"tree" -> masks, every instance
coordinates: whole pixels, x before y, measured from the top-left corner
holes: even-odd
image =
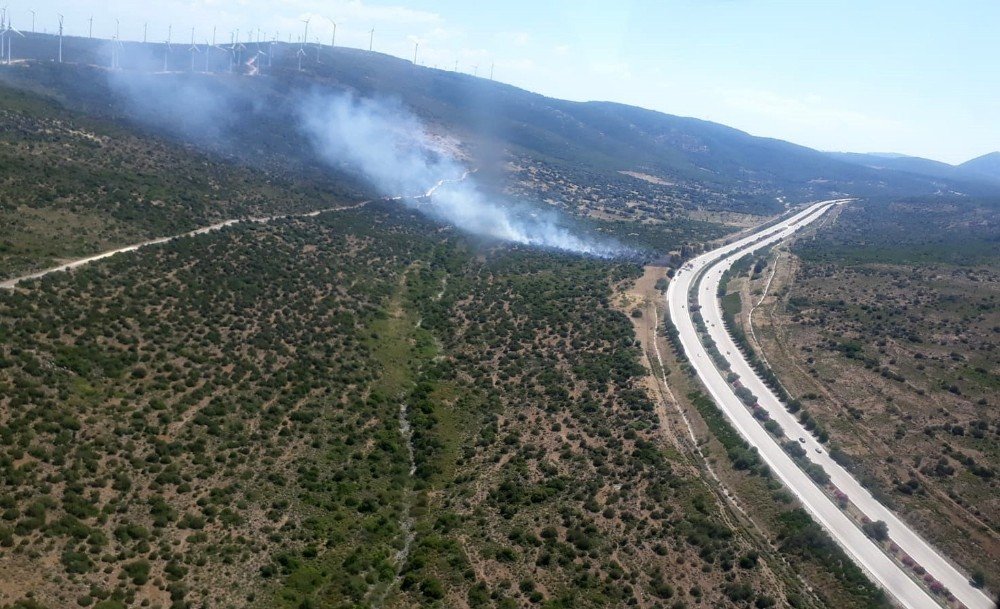
[[[888,528],[886,523],[881,520],[876,520],[878,521],[863,523],[862,528],[866,535],[877,541],[883,541],[888,538]]]

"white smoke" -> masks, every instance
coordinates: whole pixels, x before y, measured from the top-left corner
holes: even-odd
[[[436,147],[420,122],[399,105],[342,95],[331,96],[316,94],[306,98],[300,109],[301,126],[321,156],[332,164],[348,167],[360,173],[386,196],[402,196],[405,203],[433,217],[475,234],[506,241],[603,257],[611,257],[626,253],[621,246],[582,238],[558,223],[554,213],[548,212],[529,213],[492,202],[477,186],[469,171],[446,152]]]

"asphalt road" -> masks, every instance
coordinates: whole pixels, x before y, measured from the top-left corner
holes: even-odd
[[[925,609],[941,606],[942,598],[933,595],[915,581],[915,576],[884,553],[786,453],[738,398],[699,340],[688,306],[689,293],[701,270],[705,273],[696,299],[710,336],[745,386],[757,397],[759,403],[793,440],[804,438],[808,458],[824,467],[834,484],[871,520],[887,522],[890,538],[969,609],[993,609],[994,603],[983,593],[969,585],[967,577],[890,511],[879,503],[845,470],[830,458],[825,450],[780,403],[777,398],[754,373],[724,328],[717,292],[722,273],[745,254],[778,242],[821,216],[833,206],[844,202],[840,200],[817,203],[781,222],[696,258],[679,271],[668,287],[667,304],[688,358],[710,394],[740,434],[759,451],[761,457],[811,514],[871,578],[907,609]]]

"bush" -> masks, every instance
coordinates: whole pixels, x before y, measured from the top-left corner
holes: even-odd
[[[885,541],[888,537],[888,530],[887,525],[884,521],[878,520],[877,521],[864,523],[861,528],[868,536],[877,541]]]

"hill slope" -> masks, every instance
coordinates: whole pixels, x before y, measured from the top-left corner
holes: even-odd
[[[1,73],[6,81],[58,96],[64,103],[94,111],[140,117],[151,107],[163,116],[164,91],[198,91],[228,110],[211,123],[213,140],[226,135],[239,151],[263,149],[276,156],[301,157],[305,151],[288,132],[288,122],[294,113],[297,94],[317,90],[351,91],[361,95],[398,99],[422,119],[472,145],[479,160],[494,160],[498,151],[540,159],[560,165],[611,174],[623,171],[638,171],[683,184],[697,183],[715,190],[742,195],[781,195],[804,199],[837,193],[903,195],[952,191],[980,193],[991,188],[950,172],[913,171],[903,159],[894,161],[890,171],[876,169],[787,142],[754,136],[719,124],[608,102],[572,102],[549,98],[497,82],[453,72],[422,67],[394,57],[353,49],[324,47],[298,71],[294,45],[277,44],[273,48],[273,67],[262,67],[262,77],[247,78],[227,73],[228,54],[208,55],[206,66],[210,74],[192,74],[189,53],[166,50],[163,45],[130,43],[123,53],[124,73],[70,65],[26,63]],[[109,65],[105,42],[71,38],[66,44],[66,56],[97,65]],[[54,37],[33,34],[22,45],[23,54],[48,59]],[[250,122],[251,130],[239,118],[263,106],[268,110]],[[138,105],[122,98],[155,92]],[[759,211],[775,212],[773,202]],[[170,73],[162,73],[165,56]],[[138,80],[138,84],[121,87],[121,83]]]
[[[903,155],[894,155],[867,153],[830,152],[828,155],[836,159],[878,170],[900,171],[943,179],[961,179],[961,173],[955,166],[945,163],[928,159]]]
[[[996,180],[1000,180],[1000,152],[992,152],[968,161],[958,166],[963,172],[987,177]]]

